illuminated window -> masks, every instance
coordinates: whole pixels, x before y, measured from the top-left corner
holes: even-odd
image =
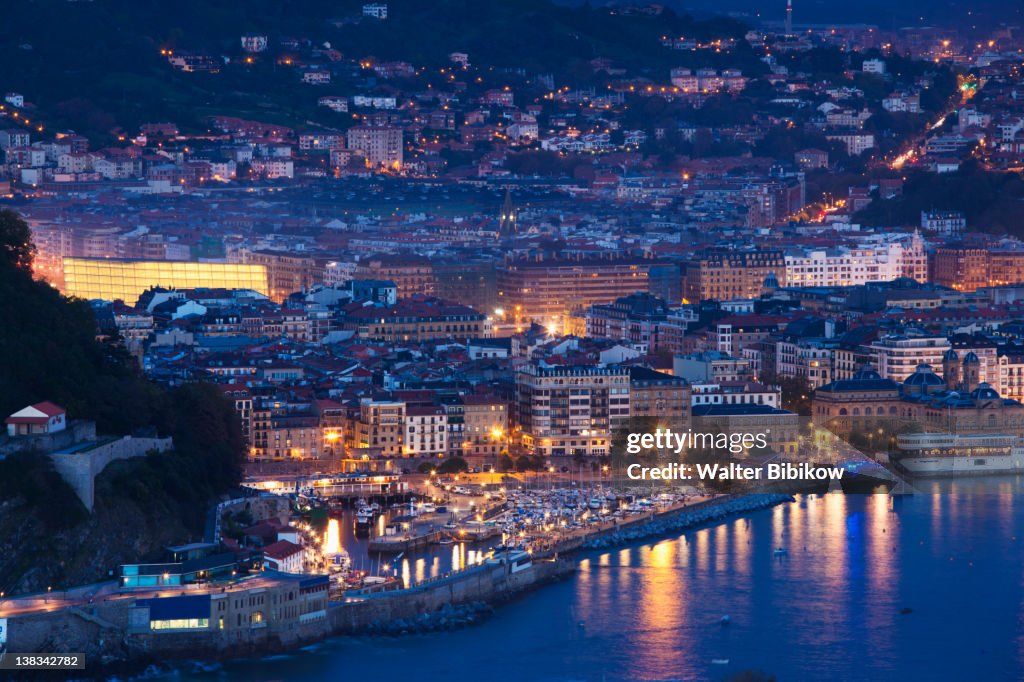
[[[150,621],[151,630],[172,630],[195,629],[205,629],[209,627],[209,618],[195,618],[191,619],[180,619],[160,620]]]

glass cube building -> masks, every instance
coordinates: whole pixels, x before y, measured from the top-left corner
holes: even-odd
[[[205,288],[250,289],[266,295],[269,291],[267,271],[265,265],[179,261],[161,261],[118,259],[70,258],[63,258],[65,295],[87,299],[120,300],[129,305],[135,305],[142,293],[153,287],[176,288]]]

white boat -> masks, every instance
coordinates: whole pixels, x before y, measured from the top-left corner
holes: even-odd
[[[1016,436],[1007,434],[958,434],[930,432],[897,435],[897,452],[890,457],[894,465],[909,475],[924,477],[1012,474],[1024,473],[1024,449]]]
[[[329,568],[330,572],[343,572],[348,570],[351,565],[351,560],[349,554],[343,550],[330,555],[331,562]]]
[[[594,498],[590,500],[589,505],[590,509],[596,510],[601,509],[603,503],[600,498]]]

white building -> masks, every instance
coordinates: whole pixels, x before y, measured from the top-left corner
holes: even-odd
[[[290,179],[294,179],[294,163],[291,159],[271,158],[254,158],[251,163],[251,168],[254,174],[269,179],[278,179],[283,178]]]
[[[340,149],[345,147],[345,137],[343,133],[304,133],[299,136],[299,149],[308,151]]]
[[[30,136],[28,132],[23,130],[14,128],[12,129],[0,130],[0,148],[5,150],[13,148],[30,146]]]
[[[388,5],[385,3],[371,3],[362,5],[362,15],[366,17],[371,17],[380,20],[385,20],[388,16]]]
[[[352,99],[353,106],[358,107],[366,107],[380,109],[395,109],[397,106],[397,99],[394,97],[354,95]]]
[[[883,74],[886,72],[886,64],[884,60],[875,58],[876,59],[865,59],[862,65],[862,70],[864,73]]]
[[[916,94],[897,93],[893,93],[882,99],[882,107],[887,111],[892,112],[921,113],[920,100],[920,96]]]
[[[329,71],[321,70],[308,70],[303,72],[302,77],[302,82],[315,85],[323,85],[331,83],[331,74]]]
[[[868,347],[876,358],[876,365],[881,376],[900,383],[914,373],[919,364],[928,364],[935,368],[941,368],[943,356],[950,347],[948,339],[942,336],[927,336],[889,335],[874,342]]]
[[[348,103],[347,98],[338,96],[328,96],[319,98],[318,105],[321,106],[326,107],[337,113],[343,113],[348,112]]]
[[[129,158],[111,157],[113,158],[101,158],[96,160],[94,166],[94,170],[103,177],[107,179],[125,179],[137,176],[136,165],[133,159]]]
[[[366,158],[370,165],[376,167],[383,166],[397,170],[401,168],[403,160],[403,147],[402,132],[400,128],[383,126],[359,126],[348,129],[347,134],[347,143],[349,149],[360,153]]]
[[[5,421],[9,437],[54,433],[63,431],[67,426],[66,413],[64,409],[50,402],[42,402],[24,408],[10,415]]]
[[[522,141],[533,141],[537,139],[539,135],[539,129],[536,121],[522,121],[511,124],[506,130],[506,134],[510,139]]]
[[[303,547],[287,540],[280,540],[264,548],[264,564],[265,568],[286,573],[298,574],[304,572],[305,556],[305,551]]]
[[[966,228],[966,218],[964,213],[960,211],[921,211],[921,228],[943,234],[957,236],[963,234]]]
[[[63,171],[69,173],[80,173],[92,169],[93,165],[93,159],[90,154],[83,152],[71,152],[73,153],[61,154],[58,158],[58,168]]]
[[[923,240],[917,234],[909,236],[882,237],[880,241],[863,240],[859,245],[830,249],[808,249],[785,254],[786,286],[809,287],[857,286],[871,282],[886,282],[903,277],[908,277],[923,282],[927,280],[927,256]]]
[[[875,147],[875,139],[872,133],[853,132],[830,133],[826,135],[827,140],[840,142],[846,146],[848,154],[852,156],[858,156],[871,148]]]
[[[243,50],[250,53],[257,53],[265,51],[268,46],[268,39],[266,35],[251,34],[241,35],[241,45]]]
[[[691,386],[691,406],[714,405],[765,405],[775,408],[779,408],[781,404],[781,391],[778,387],[770,386],[750,381],[737,381],[739,382],[696,383]]]
[[[438,458],[447,455],[447,438],[448,428],[447,413],[444,407],[438,406],[407,406],[405,418],[405,456],[425,458],[429,457]]]

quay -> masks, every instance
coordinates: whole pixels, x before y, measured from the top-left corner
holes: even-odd
[[[377,584],[333,594],[328,575],[298,575],[267,571],[225,584],[188,585],[157,589],[124,589],[111,582],[62,592],[9,599],[0,604],[0,618],[7,621],[7,650],[19,652],[84,652],[91,670],[103,662],[104,671],[111,674],[135,672],[155,662],[174,658],[216,660],[286,651],[336,635],[381,633],[398,634],[456,627],[474,622],[503,601],[574,574],[581,554],[716,522],[792,500],[790,495],[765,493],[734,497],[723,496],[675,504],[633,518],[602,520],[591,527],[567,530],[548,538],[531,538],[526,549],[507,548],[461,570],[406,586]]]

